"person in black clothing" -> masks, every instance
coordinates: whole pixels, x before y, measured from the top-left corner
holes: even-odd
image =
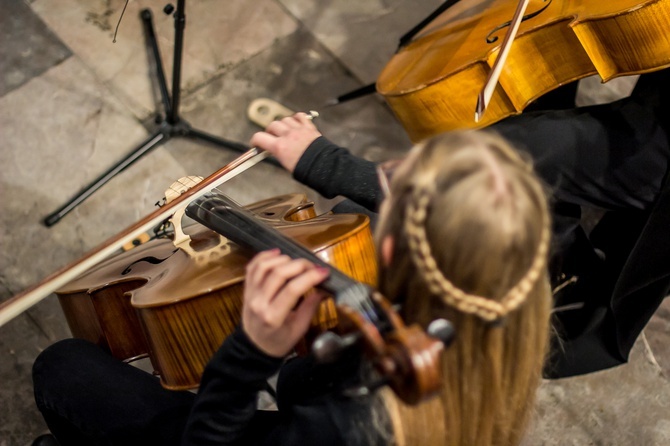
[[[338,168],[357,167],[351,173],[388,186],[376,230],[380,270],[379,290],[399,307],[404,321],[425,326],[437,317],[452,320],[457,334],[453,344],[442,353],[443,383],[439,395],[415,406],[404,405],[388,388],[355,397],[348,391],[370,382],[369,366],[354,349],[334,365],[317,364],[311,356],[284,359],[303,336],[322,294],[310,291],[330,274],[304,260],[292,260],[276,251],[260,252],[247,266],[241,325],[229,336],[207,365],[197,394],[163,390],[155,377],[115,359],[88,341],[73,339],[57,342],[39,355],[33,369],[36,402],[53,434],[62,444],[185,445],[286,445],[305,444],[360,445],[420,444],[519,444],[530,416],[548,344],[551,294],[546,266],[550,240],[550,219],[544,191],[532,168],[504,139],[486,132],[465,132],[439,136],[416,146],[394,171],[355,159],[320,136],[304,113],[271,124],[266,132],[254,136],[254,144],[274,152],[295,143],[312,145],[308,152],[330,159]],[[267,388],[267,380],[277,372],[277,411],[257,411],[258,393]],[[357,185],[350,190],[352,198],[371,205],[381,200],[381,188]],[[329,173],[311,162],[306,152],[294,166],[297,175],[309,166],[309,175],[326,179]],[[286,156],[278,156],[292,168]]]
[[[560,378],[593,372],[625,363],[635,340],[670,290],[670,239],[664,232],[670,225],[670,188],[667,179],[670,156],[670,121],[664,108],[670,101],[670,69],[641,75],[631,96],[612,103],[570,109],[564,102],[557,108],[532,111],[508,118],[489,127],[531,157],[538,174],[550,188],[554,238],[551,259],[552,286],[556,289],[554,325],[559,334],[545,370],[546,378]],[[251,143],[267,149],[301,182],[313,188],[328,199],[341,195],[373,211],[379,202],[382,193],[375,182],[374,163],[361,159],[324,138],[313,125],[307,123],[280,138],[275,137],[284,130],[281,123],[274,123],[267,131],[254,135]],[[584,208],[601,217],[596,224],[581,219]],[[356,208],[349,200],[339,206],[343,209]],[[576,91],[572,83],[567,87],[567,98]],[[551,107],[550,103],[540,101],[542,107]]]

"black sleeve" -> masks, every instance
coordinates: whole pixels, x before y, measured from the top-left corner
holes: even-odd
[[[284,360],[266,355],[253,344],[239,327],[233,334],[229,336],[207,365],[203,374],[197,398],[190,414],[182,440],[182,444],[190,446],[201,445],[224,445],[247,444],[250,429],[259,435],[272,429],[277,418],[274,412],[257,411],[257,398],[260,391],[266,388],[268,379],[279,370]]]
[[[333,198],[339,195],[346,197],[372,211],[376,211],[381,200],[382,196],[377,177],[375,163],[355,156],[345,149],[338,146],[321,136],[314,141],[307,149],[297,164],[293,174],[295,179],[308,186],[327,198]]]
[[[343,397],[340,390],[351,382],[357,382],[359,355],[334,364],[323,365],[315,364],[311,357],[296,357],[284,363],[282,359],[270,357],[256,348],[239,327],[223,344],[205,368],[198,395],[191,411],[182,440],[183,446],[218,445],[286,446],[300,444],[318,444],[322,446],[330,446],[371,444],[362,435],[368,431],[371,418],[369,401]],[[282,369],[277,382],[277,411],[267,411],[257,410],[257,392],[266,388],[267,379],[276,373],[278,368]]]

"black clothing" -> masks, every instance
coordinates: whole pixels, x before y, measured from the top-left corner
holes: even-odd
[[[311,143],[299,160],[293,172],[293,177],[298,181],[312,188],[328,199],[342,196],[348,198],[332,208],[333,212],[340,213],[359,213],[368,215],[371,221],[371,227],[374,228],[378,217],[377,212],[378,206],[384,198],[378,182],[375,163],[355,156],[346,149],[338,146],[322,136]]]
[[[553,378],[581,374],[614,366],[626,362],[633,344],[670,289],[670,239],[665,232],[670,224],[670,185],[667,180],[670,157],[670,124],[662,108],[670,97],[670,69],[641,76],[631,96],[612,103],[569,110],[523,114],[495,124],[492,128],[532,155],[537,172],[553,191],[556,247],[554,261],[565,274],[579,276],[577,283],[557,295],[557,307],[583,301],[584,308],[555,313],[561,339],[544,374]],[[596,208],[604,214],[589,234],[580,223],[581,207]],[[594,247],[605,256],[594,255]]]
[[[614,103],[574,109],[524,113],[492,125],[490,129],[500,134],[531,156],[536,170],[552,191],[555,247],[552,262],[562,273],[580,276],[575,286],[567,286],[557,297],[557,306],[580,302],[584,308],[555,313],[561,338],[545,371],[546,377],[557,378],[586,373],[611,367],[626,362],[631,348],[641,331],[670,290],[670,237],[665,233],[670,225],[670,187],[666,179],[670,157],[669,120],[664,118],[661,106],[670,102],[670,69],[641,76],[632,95]],[[358,158],[320,137],[305,153],[296,166],[294,177],[330,199],[339,193],[373,211],[381,196],[373,163]],[[580,223],[582,206],[593,207],[606,214],[589,234]],[[605,257],[596,254],[596,247]]]
[[[162,388],[156,377],[117,360],[93,344],[79,339],[67,339],[52,345],[39,355],[34,365],[33,374],[36,402],[50,430],[63,446],[76,444],[97,445],[297,445],[301,444],[340,445],[384,444],[371,426],[370,400],[345,397],[342,390],[358,384],[359,356],[352,356],[334,365],[316,365],[309,357],[291,359],[284,364],[282,359],[270,357],[257,349],[240,329],[227,339],[208,364],[197,396],[190,392],[169,391]],[[258,393],[267,387],[267,380],[281,368],[277,383],[277,411],[256,411]]]
[[[579,109],[525,113],[495,124],[491,128],[531,154],[537,171],[553,191],[556,251],[554,257],[563,272],[580,276],[578,282],[557,296],[557,305],[584,302],[582,309],[556,313],[563,344],[556,349],[545,375],[553,378],[591,372],[626,362],[633,343],[670,289],[670,238],[666,233],[670,223],[670,187],[666,179],[670,154],[670,144],[661,106],[670,95],[669,70],[642,76],[632,96],[612,104]],[[263,354],[239,330],[228,338],[206,367],[199,395],[164,390],[155,377],[118,361],[87,341],[72,339],[53,344],[37,358],[33,370],[36,401],[51,431],[64,444],[179,445],[183,431],[187,445],[210,444],[385,444],[381,437],[360,438],[370,430],[371,401],[344,398],[341,389],[356,385],[360,364],[353,358],[333,366],[317,366],[308,358],[292,359],[286,363]],[[374,212],[381,199],[374,163],[356,157],[321,136],[307,150],[296,165],[294,177],[330,199],[340,194]],[[277,411],[256,411],[257,393],[264,388],[266,379],[280,368],[277,390]],[[582,206],[598,207],[605,214],[592,231],[586,231],[580,222]],[[381,432],[388,432],[389,421],[383,419]],[[353,209],[351,200],[337,207]]]
[[[184,445],[298,445],[302,444],[339,445],[374,444],[364,440],[361,433],[375,429],[370,424],[370,400],[345,397],[343,393],[347,388],[358,385],[360,363],[358,353],[334,364],[326,365],[317,364],[309,357],[291,359],[282,367],[282,360],[268,356],[256,348],[240,329],[227,339],[208,364],[203,375],[197,398],[191,412],[184,436]],[[277,411],[256,411],[258,393],[266,387],[268,379],[281,368],[277,385]]]
[[[34,440],[31,444],[31,446],[61,446],[54,436],[50,434],[43,434],[45,435],[41,435]]]
[[[195,395],[189,392],[169,392],[162,388],[157,378],[143,371],[117,360],[93,344],[81,339],[66,339],[51,345],[38,356],[33,366],[33,381],[36,402],[51,432],[63,446],[76,445],[126,445],[133,446],[150,445],[163,446],[178,445]]]
[[[355,156],[346,149],[338,146],[322,136],[311,143],[296,165],[293,175],[296,180],[312,188],[327,198],[334,198],[340,195],[346,197],[369,211],[375,212],[383,199],[376,173],[376,164],[370,161]]]

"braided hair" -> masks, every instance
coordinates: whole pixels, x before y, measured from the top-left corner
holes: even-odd
[[[385,239],[393,238],[393,247],[390,262],[380,270],[380,289],[388,298],[400,302],[405,322],[426,325],[437,317],[448,317],[456,327],[456,339],[443,355],[444,385],[441,397],[416,407],[405,407],[391,396],[384,397],[393,422],[397,444],[509,445],[518,444],[530,415],[548,343],[551,296],[546,269],[550,238],[550,221],[544,188],[527,160],[505,140],[491,132],[478,130],[448,133],[427,140],[413,149],[392,178],[390,196],[384,203],[376,236],[380,253]]]

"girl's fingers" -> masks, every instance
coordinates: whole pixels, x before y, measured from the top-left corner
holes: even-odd
[[[310,264],[307,268],[287,281],[283,287],[276,296],[271,304],[273,309],[273,317],[277,318],[276,320],[282,323],[288,318],[292,311],[301,305],[300,300],[314,288],[324,281],[329,273],[328,269],[317,267]]]
[[[268,312],[267,317],[280,323],[284,320],[300,299],[305,293],[323,281],[328,276],[328,270],[316,266],[304,258],[293,260],[287,256],[280,255],[278,251],[266,251],[255,256],[247,267],[245,290],[245,300],[252,308],[255,313]]]
[[[293,128],[295,127],[294,123],[287,118],[280,120],[276,120],[272,122],[267,126],[265,131],[273,135],[282,136],[289,132]]]
[[[302,125],[306,125],[310,126],[315,127],[311,117],[306,113],[302,112],[298,112],[300,113],[296,113],[293,117]]]
[[[278,249],[261,252],[257,255],[246,265],[245,284],[245,300],[251,301],[256,300],[270,301],[274,297],[263,292],[268,277],[271,273],[273,268],[277,265],[288,262],[290,259],[286,256],[282,256]]]
[[[304,336],[319,305],[325,296],[325,293],[315,290],[306,294],[304,299],[300,302],[293,312],[289,314],[286,320],[291,333],[291,337],[297,341]]]
[[[259,148],[273,153],[275,148],[278,137],[269,133],[265,132],[256,132],[252,137],[250,141],[250,146]]]

